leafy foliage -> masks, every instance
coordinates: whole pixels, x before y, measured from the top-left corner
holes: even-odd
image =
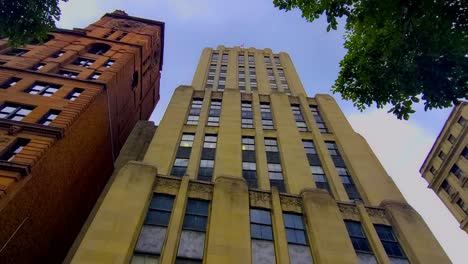
[[[274,0],[275,7],[288,11],[297,8],[301,9],[303,18],[311,22],[323,15],[327,16],[328,30],[337,28],[337,18],[346,17],[345,48],[349,51],[340,63],[341,71],[331,91],[341,93],[343,99],[352,100],[361,111],[374,103],[380,108],[387,104],[393,105],[389,112],[393,112],[399,119],[408,119],[413,110],[412,104],[423,100],[426,109],[450,107],[464,99],[468,99],[468,2],[464,0],[401,0],[397,1],[371,0]]]
[[[8,38],[11,46],[16,47],[24,44],[31,40],[40,41],[40,42],[46,39],[49,31],[55,28],[55,21],[60,19],[61,12],[58,6],[60,0],[0,0],[0,36]]]

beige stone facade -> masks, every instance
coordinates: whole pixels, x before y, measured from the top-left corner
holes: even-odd
[[[114,180],[108,183],[108,189],[71,254],[73,263],[287,263],[450,263],[449,259],[420,216],[405,200],[364,139],[353,130],[333,98],[322,93],[308,98],[290,58],[286,53],[274,53],[270,50],[231,48],[221,46],[216,49],[207,48],[203,51],[191,86],[181,86],[176,89],[165,113],[148,147],[142,148],[144,157],[130,161],[116,173]]]
[[[420,170],[423,177],[429,184],[428,187],[432,189],[447,207],[460,224],[460,228],[468,233],[468,120],[468,102],[463,102],[454,108],[444,126]]]

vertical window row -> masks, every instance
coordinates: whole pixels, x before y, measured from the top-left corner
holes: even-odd
[[[327,148],[329,153],[330,154],[336,168],[338,174],[341,180],[350,200],[361,200],[360,195],[352,179],[352,178],[347,169],[343,159],[340,154],[337,146],[335,142],[330,141],[326,141]]]
[[[201,264],[203,261],[205,240],[209,209],[209,202],[204,200],[192,199],[189,198],[187,202],[181,235],[180,238],[179,246],[175,263],[188,263],[193,264],[197,263]]]
[[[269,210],[250,208],[250,223],[252,258],[252,263],[276,263],[275,257],[275,253],[272,224],[271,214]]]
[[[201,157],[198,173],[198,179],[205,181],[211,181],[212,179],[214,168],[214,164],[216,152],[217,140],[217,135],[206,134],[204,138],[204,142]]]
[[[308,129],[303,116],[300,109],[300,105],[298,104],[291,104],[291,108],[295,119],[296,125],[299,131],[308,131]]]
[[[318,106],[314,105],[309,105],[310,109],[314,117],[316,124],[318,128],[321,133],[329,133],[329,132],[325,123],[321,116],[320,112],[319,111]]]
[[[243,65],[239,65],[238,68],[238,85],[241,92],[245,92],[246,90],[246,83],[245,70],[245,66]]]
[[[161,194],[154,194],[151,201],[147,214],[138,239],[136,245],[131,263],[143,263],[147,262],[154,263],[152,262],[158,263],[169,223],[174,201],[174,196],[172,196]]]
[[[188,164],[195,135],[191,133],[184,133],[182,136],[176,155],[176,157],[172,168],[171,175],[181,177],[185,175]]]
[[[316,184],[317,188],[327,190],[331,195],[332,193],[329,184],[321,163],[320,159],[318,155],[314,144],[313,141],[309,140],[302,140],[303,144],[306,154],[310,167],[313,176]]]
[[[278,89],[276,81],[273,70],[272,68],[267,68],[267,74],[269,82],[270,88],[273,92],[274,92],[278,91]]]
[[[271,110],[270,103],[266,102],[261,102],[260,105],[260,110],[261,114],[262,124],[263,129],[274,129],[274,127],[272,115]]]
[[[392,226],[388,226],[379,224],[374,224],[374,226],[379,238],[382,243],[385,250],[385,251],[390,258],[390,259],[393,263],[392,258],[404,259],[408,259],[407,258],[397,239],[393,232]]]
[[[209,114],[207,124],[209,126],[219,126],[219,123],[221,111],[222,101],[217,99],[213,99],[210,104]]]
[[[252,103],[249,101],[242,101],[241,106],[241,127],[244,128],[254,128],[253,112],[252,107]]]
[[[225,89],[226,83],[227,65],[221,65],[220,70],[220,75],[218,80],[218,84],[217,91],[224,91]]]
[[[199,98],[193,98],[190,110],[186,123],[188,125],[198,125],[199,118],[201,110],[203,103],[203,99]]]
[[[255,64],[249,66],[249,78],[251,91],[257,90],[257,80]]]
[[[277,188],[279,192],[286,192],[282,170],[280,154],[278,148],[277,140],[274,138],[265,138],[265,142],[267,161],[268,172],[270,181],[270,186]]]
[[[257,188],[257,179],[256,164],[255,141],[254,137],[242,136],[242,173],[243,177],[246,181],[249,188]]]
[[[311,252],[309,246],[304,223],[302,215],[290,213],[283,212],[283,217],[288,245],[288,251],[291,264],[309,263],[313,263]]]
[[[274,60],[276,66],[281,66],[281,62],[279,57],[277,55],[276,57],[275,55]]]
[[[213,64],[210,64],[207,78],[207,82],[205,88],[213,88],[215,76],[216,74],[217,65],[212,63]]]
[[[222,57],[222,61],[220,61],[224,64],[227,64],[228,63],[229,55],[227,52],[223,52]]]
[[[272,66],[271,59],[269,56],[264,56],[264,62],[266,66]]]
[[[252,54],[248,54],[248,64],[251,65],[255,65],[254,59],[254,55]]]
[[[376,263],[375,257],[373,252],[370,246],[367,238],[363,230],[361,223],[356,221],[346,220],[344,222],[354,249],[361,263]]]
[[[281,84],[283,89],[286,94],[290,95],[291,93],[290,89],[285,76],[284,70],[282,68],[278,68],[277,70]],[[276,65],[278,65],[277,63]]]

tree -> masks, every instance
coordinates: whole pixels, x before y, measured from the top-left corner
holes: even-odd
[[[468,1],[463,0],[297,0],[274,0],[275,7],[288,11],[297,8],[301,9],[303,18],[311,22],[323,15],[327,16],[328,30],[337,28],[339,18],[346,18],[345,48],[349,51],[340,63],[341,69],[339,75],[332,88],[333,93],[340,93],[343,99],[352,101],[361,111],[375,103],[379,109],[388,104],[394,105],[389,112],[393,112],[399,119],[408,119],[413,110],[413,102],[424,101],[425,110],[436,108],[447,108],[468,97]]]
[[[9,44],[14,47],[22,45],[32,40],[41,42],[45,40],[49,31],[55,28],[55,21],[60,19],[61,12],[58,6],[60,0],[0,0],[0,36],[9,38]],[[65,2],[66,0],[61,0]]]

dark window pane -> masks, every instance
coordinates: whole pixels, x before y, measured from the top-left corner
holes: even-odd
[[[192,214],[203,215],[207,216],[208,215],[208,211],[209,203],[206,201],[191,199],[190,199],[187,204],[186,213]]]
[[[250,218],[252,223],[259,223],[264,224],[271,225],[271,217],[270,212],[265,210],[251,209],[250,212]]]
[[[166,212],[154,210],[150,210],[146,215],[145,224],[159,225],[166,226],[170,223],[169,222],[171,212]]]
[[[150,208],[153,209],[158,209],[162,210],[171,211],[173,206],[174,198],[175,197],[163,195],[155,195],[152,199],[150,204]]]
[[[268,240],[273,240],[273,237],[272,230],[271,226],[261,226],[261,228],[262,238]]]
[[[251,232],[251,238],[253,238],[262,239],[261,230],[261,225],[251,224],[250,230]]]

